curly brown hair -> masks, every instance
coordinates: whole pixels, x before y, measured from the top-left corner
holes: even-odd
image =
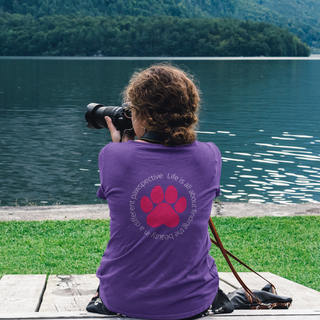
[[[170,146],[188,144],[194,142],[196,138],[194,127],[198,121],[197,112],[200,100],[199,91],[193,82],[192,77],[182,70],[169,65],[155,65],[143,71],[134,73],[128,85],[123,92],[124,100],[131,102],[137,116],[145,121],[145,127],[146,131],[151,131],[164,132],[166,139],[163,145]]]

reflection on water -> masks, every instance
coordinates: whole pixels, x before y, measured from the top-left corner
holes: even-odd
[[[213,141],[221,151],[223,162],[221,185],[222,193],[220,200],[225,201],[234,201],[287,203],[320,202],[320,110],[319,106],[320,96],[319,83],[320,61],[305,60],[217,61],[186,60],[173,62],[178,66],[182,66],[195,75],[202,92],[202,102],[198,132],[198,141]],[[101,203],[96,196],[99,180],[97,157],[100,150],[110,139],[108,130],[91,130],[86,127],[84,117],[87,103],[99,102],[109,105],[119,105],[121,91],[134,71],[149,66],[154,61],[124,60],[74,60],[0,59],[0,205],[82,204]]]
[[[313,150],[319,153],[307,151],[307,147],[298,147],[298,145],[320,143],[313,136],[301,135],[292,135],[287,132],[283,132],[283,137],[271,137],[271,139],[295,141],[294,145],[272,144],[255,142],[255,146],[259,146],[259,152],[252,153],[222,151],[222,158],[224,163],[233,162],[230,166],[234,168],[233,173],[226,179],[221,187],[223,198],[237,201],[241,201],[261,203],[265,202],[284,203],[307,202],[315,203],[320,201],[320,149],[319,145]],[[261,166],[257,168],[257,162]],[[208,134],[215,134],[215,132],[211,132]],[[257,142],[259,138],[257,134]]]

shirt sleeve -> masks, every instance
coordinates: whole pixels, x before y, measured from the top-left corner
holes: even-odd
[[[215,192],[214,198],[218,197],[221,193],[220,186],[220,182],[222,165],[222,161],[221,154],[217,146],[214,144],[210,142],[209,144],[213,152],[214,166],[215,170],[213,180],[212,182]]]
[[[104,157],[105,149],[104,147],[100,152],[99,155],[99,170],[100,182],[100,186],[97,192],[97,196],[102,199],[106,199],[106,189],[104,183],[105,182],[104,161],[105,155]]]

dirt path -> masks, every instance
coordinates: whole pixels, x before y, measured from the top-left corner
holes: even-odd
[[[97,205],[69,205],[47,206],[4,207],[6,206],[0,207],[0,221],[34,221],[49,220],[92,219],[110,219],[108,204],[99,204]],[[281,204],[267,203],[261,204],[229,202],[225,202],[220,204],[214,204],[212,210],[211,216],[228,216],[241,217],[264,216],[275,216],[320,215],[320,203],[312,204]]]

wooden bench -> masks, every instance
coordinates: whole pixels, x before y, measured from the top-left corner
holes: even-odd
[[[0,283],[0,319],[72,319],[86,319],[111,318],[115,320],[124,318],[119,317],[99,315],[85,312],[85,307],[95,292],[98,285],[98,280],[94,274],[87,274],[85,275],[50,275],[47,280],[46,275],[6,275],[1,278]],[[268,272],[264,272],[261,274],[275,284],[279,295],[288,296],[293,297],[293,303],[289,310],[236,310],[233,314],[217,315],[210,315],[209,317],[219,318],[223,319],[228,318],[233,318],[237,320],[243,320],[249,316],[251,320],[267,320],[267,317],[272,317],[272,320],[282,319],[285,320],[299,320],[320,319],[320,292],[311,289]],[[220,274],[220,286],[225,293],[235,290],[239,285],[232,273],[222,273]],[[263,280],[251,273],[239,273],[247,285],[252,289],[261,289],[265,284]]]

